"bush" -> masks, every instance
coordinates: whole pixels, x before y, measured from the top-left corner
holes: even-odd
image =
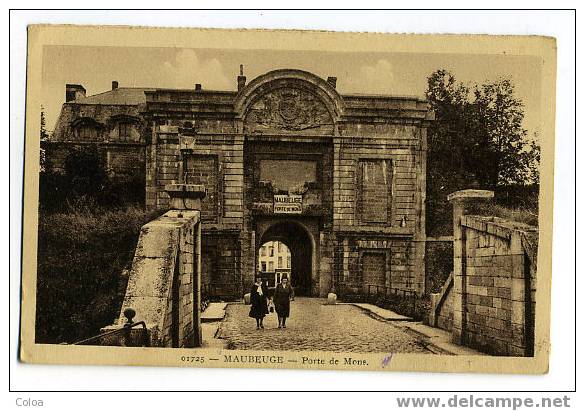
[[[427,294],[422,296],[394,294],[385,295],[367,294],[352,294],[343,296],[343,302],[360,303],[369,303],[385,309],[391,310],[399,314],[410,317],[418,321],[421,321],[426,319],[430,310],[430,298]]]
[[[67,203],[65,212],[47,213],[42,210],[39,216],[38,235],[36,333],[36,343],[49,343],[72,342],[98,334],[101,327],[111,324],[118,316],[127,281],[123,271],[131,265],[140,229],[147,222],[158,216],[160,212],[148,212],[137,206],[115,209],[106,209],[82,197]]]
[[[528,208],[520,207],[511,208],[496,204],[491,204],[487,203],[479,206],[474,212],[480,215],[498,217],[517,222],[527,224],[531,226],[538,227],[538,210]]]
[[[495,191],[495,198],[489,201],[481,202],[475,205],[474,209],[469,211],[469,214],[476,214],[488,216],[495,216],[534,226],[538,226],[538,206],[539,186],[534,184],[532,185],[511,185],[498,187]],[[427,236],[452,235],[452,205],[446,200],[446,194],[439,197],[435,195],[428,194],[427,198],[426,217]],[[431,186],[428,191],[432,190]]]
[[[98,150],[96,146],[88,146],[74,149],[65,158],[63,174],[45,170],[40,173],[39,180],[39,205],[45,212],[66,212],[71,202],[84,204],[90,203],[96,206],[111,207],[122,207],[132,204],[144,204],[145,196],[145,178],[143,174],[108,177]]]

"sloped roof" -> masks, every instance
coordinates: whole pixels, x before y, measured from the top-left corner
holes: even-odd
[[[72,101],[71,103],[77,104],[98,105],[137,105],[146,103],[144,91],[155,90],[150,88],[137,88],[121,87],[116,89]]]

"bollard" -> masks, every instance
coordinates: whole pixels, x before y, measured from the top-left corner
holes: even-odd
[[[327,305],[335,305],[337,300],[337,295],[334,293],[329,293],[327,297]]]

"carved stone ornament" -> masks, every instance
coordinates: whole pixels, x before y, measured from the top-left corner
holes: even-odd
[[[333,129],[333,121],[324,103],[316,96],[305,90],[293,88],[282,88],[268,92],[254,102],[248,111],[245,121],[245,128],[247,132],[289,131],[294,132],[306,131],[327,132]]]

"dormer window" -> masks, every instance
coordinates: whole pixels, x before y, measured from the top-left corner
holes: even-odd
[[[87,117],[83,117],[75,120],[71,123],[72,130],[74,134],[76,139],[80,141],[97,141],[101,138],[103,127],[103,125],[92,118]]]
[[[127,122],[120,122],[118,125],[118,139],[121,141],[132,141],[132,130],[133,126],[131,123]]]
[[[107,122],[108,126],[108,138],[110,141],[129,142],[137,142],[141,141],[139,128],[140,126],[140,119],[137,117],[125,114],[116,114],[109,118]]]
[[[78,128],[78,139],[84,141],[92,141],[97,140],[98,135],[97,130],[94,126],[90,125],[82,125],[82,126]]]

